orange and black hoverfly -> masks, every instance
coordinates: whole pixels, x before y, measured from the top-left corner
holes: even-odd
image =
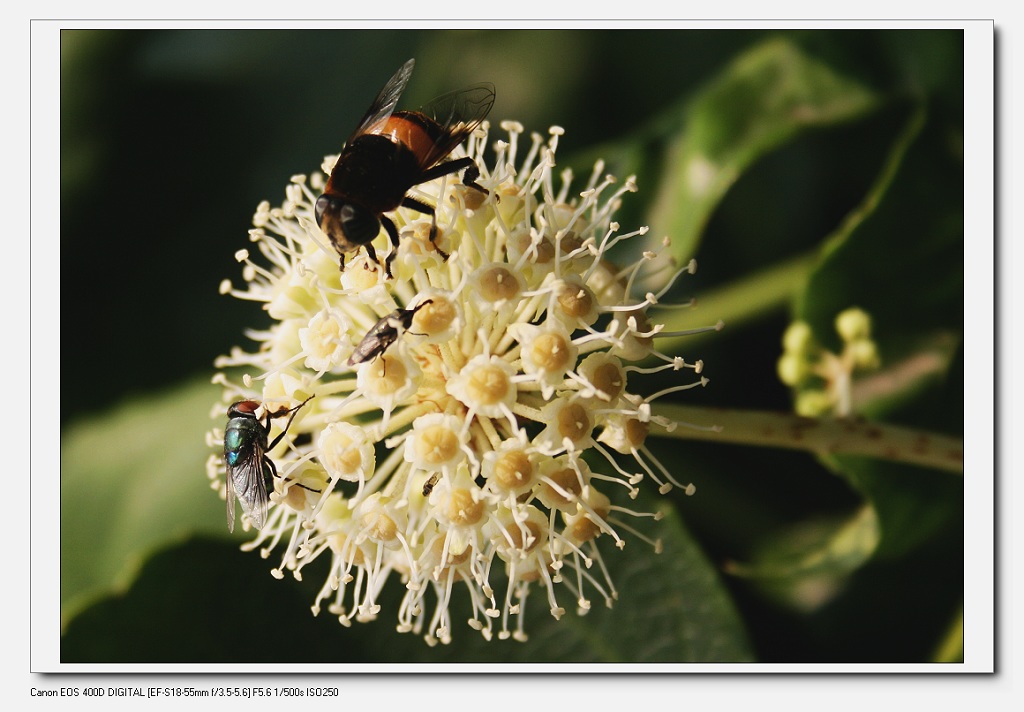
[[[382,224],[393,245],[384,265],[388,276],[399,244],[399,235],[394,222],[384,214],[401,206],[430,215],[432,219],[430,239],[433,244],[437,235],[436,215],[433,206],[405,194],[414,186],[464,170],[462,184],[487,194],[487,190],[475,182],[481,173],[471,157],[443,160],[482,123],[493,105],[495,94],[493,84],[481,84],[439,96],[417,111],[394,111],[395,107],[411,76],[415,60],[409,59],[382,89],[345,145],[315,206],[315,219],[340,256],[340,268],[344,269],[346,255],[363,246],[372,260],[378,260],[371,242],[379,233]],[[446,260],[448,255],[435,247]]]

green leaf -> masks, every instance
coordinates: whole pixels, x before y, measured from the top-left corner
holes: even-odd
[[[643,176],[643,194],[648,194],[652,174],[658,176],[653,196],[642,209],[643,223],[650,226],[653,240],[670,235],[672,255],[685,263],[694,254],[707,221],[730,187],[756,160],[809,129],[834,125],[857,118],[878,107],[878,98],[866,87],[833,71],[830,67],[810,56],[786,38],[774,38],[753,47],[734,60],[702,90],[653,124],[643,135],[617,146],[601,147],[601,152],[616,169]]]
[[[649,545],[631,535],[624,550],[606,546],[601,552],[618,592],[618,599],[609,610],[596,595],[589,613],[578,617],[572,600],[559,600],[568,611],[557,621],[549,613],[544,590],[535,585],[524,607],[527,642],[496,639],[489,642],[463,622],[470,616],[464,589],[457,585],[453,595],[453,644],[431,647],[419,636],[395,632],[395,611],[404,590],[399,581],[390,579],[381,599],[382,610],[377,620],[344,628],[328,613],[314,618],[309,609],[327,574],[321,560],[304,570],[303,581],[272,579],[268,570],[276,563],[217,540],[192,540],[156,554],[145,563],[135,583],[125,594],[108,597],[79,614],[67,627],[62,643],[62,662],[214,662],[541,663],[745,662],[753,659],[745,631],[719,576],[664,499],[642,494],[633,507],[649,510],[660,505],[666,517],[657,523],[646,520],[639,527],[662,540],[664,551],[658,555]],[[570,592],[559,586],[560,598]]]
[[[961,605],[936,649],[933,659],[936,662],[951,662],[955,663],[964,661],[964,619],[963,606]]]
[[[769,597],[789,607],[805,611],[812,611],[825,604],[841,590],[847,578],[873,556],[879,537],[877,517],[872,507],[864,506],[850,516],[802,522],[787,527],[761,543],[748,562],[730,562],[726,568],[727,573],[750,580],[766,592]]]
[[[224,521],[224,504],[211,490],[203,465],[212,451],[205,443],[204,435],[213,422],[205,417],[219,397],[219,389],[208,382],[193,383],[174,391],[134,399],[105,415],[71,424],[61,435],[61,614],[63,623],[92,600],[129,585],[143,561],[154,551],[198,531],[227,533]]]
[[[955,545],[959,537],[962,541],[964,505],[963,501],[964,479],[957,475],[895,463],[857,457],[836,457],[828,460],[835,470],[854,485],[872,503],[878,514],[881,538],[877,556],[891,559],[903,556],[926,544],[936,546],[936,540]]]

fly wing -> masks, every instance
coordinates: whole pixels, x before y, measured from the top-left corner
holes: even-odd
[[[235,506],[236,496],[233,483],[232,467],[227,464],[226,477],[226,513],[229,532],[233,532],[235,520]]]
[[[379,320],[366,334],[356,347],[347,362],[351,367],[374,358],[381,353],[394,341],[397,334],[390,323],[396,311]]]
[[[482,83],[460,90],[447,93],[436,97],[418,111],[435,122],[441,130],[433,145],[422,162],[424,168],[432,167],[442,161],[480,125],[489,113],[495,100],[494,86],[489,83]]]
[[[377,96],[353,133],[346,144],[347,146],[358,136],[365,133],[377,133],[394,111],[395,107],[411,76],[415,62],[414,58],[410,59],[393,75]]]
[[[229,530],[233,530],[234,518],[234,501],[237,497],[244,512],[257,530],[262,528],[266,520],[269,498],[266,486],[264,454],[261,448],[253,446],[246,456],[227,471],[228,513]]]

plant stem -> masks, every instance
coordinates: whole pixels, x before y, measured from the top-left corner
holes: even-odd
[[[663,403],[652,408],[653,414],[679,424],[675,428],[653,427],[652,432],[665,437],[804,450],[821,455],[858,455],[933,468],[963,474],[963,439],[897,426],[875,423],[856,418],[809,418],[781,412],[714,409]]]

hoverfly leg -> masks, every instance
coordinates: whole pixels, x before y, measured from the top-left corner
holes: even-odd
[[[364,246],[366,250],[368,256],[370,260],[374,263],[379,264],[377,255],[375,250],[372,244],[368,242]]]
[[[435,245],[435,248],[439,254],[442,258],[442,261],[446,261],[450,258],[450,254]]]
[[[442,163],[422,173],[418,183],[423,183],[438,178],[465,170],[462,182],[463,184],[488,194],[486,189],[475,182],[480,175],[480,171],[473,158],[467,156]]]
[[[409,209],[415,210],[424,214],[435,215],[435,210],[430,205],[414,198],[406,196],[402,201],[401,205]],[[397,236],[397,231],[393,234]],[[392,238],[397,240],[397,237]]]
[[[438,246],[436,242],[437,234],[436,214],[432,212],[431,215],[432,220],[431,229],[429,235],[429,239],[433,247],[442,258],[442,261],[447,262],[450,256],[449,254]]]
[[[411,197],[405,197],[402,202],[402,206],[431,216],[431,228],[429,234],[429,240],[434,248],[442,258],[443,261],[447,261],[450,256],[447,252],[438,247],[436,243],[437,235],[436,211],[429,205]],[[440,175],[445,175],[445,172]]]
[[[465,170],[462,180],[463,185],[489,195],[489,191],[475,181],[480,175],[480,169],[474,160],[469,156],[445,162],[423,173],[420,182],[424,182]]]
[[[393,278],[391,265],[396,256],[399,245],[399,235],[396,227],[393,221],[386,216],[381,216],[380,221],[383,225],[389,237],[392,247],[384,263],[386,278]],[[414,209],[420,210],[420,206],[405,206],[408,207],[414,207]]]
[[[469,165],[464,172],[462,181],[463,185],[477,190],[488,196],[490,192],[475,181],[480,175],[479,169],[475,162]]]

